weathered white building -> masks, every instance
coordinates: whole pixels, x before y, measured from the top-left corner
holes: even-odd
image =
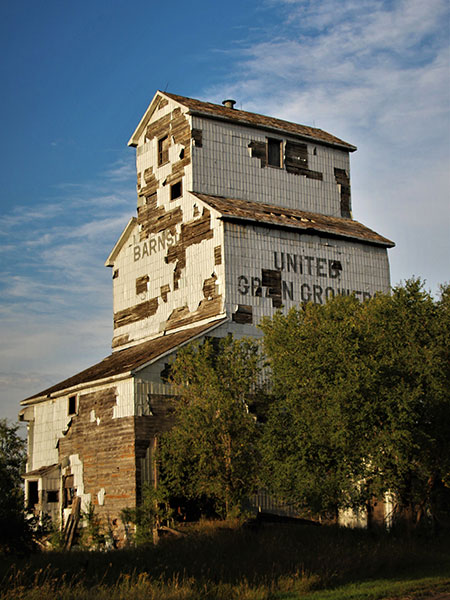
[[[101,515],[117,521],[121,509],[138,503],[142,482],[152,479],[151,458],[158,433],[170,426],[170,387],[164,380],[166,365],[179,347],[203,336],[260,335],[256,326],[261,317],[306,301],[320,303],[337,294],[354,294],[362,300],[390,287],[387,249],[395,244],[351,218],[349,154],[357,148],[321,130],[234,109],[232,100],[221,106],[158,91],[128,144],[136,149],[137,179],[137,215],[131,218],[105,263],[112,269],[114,303],[112,353],[99,363],[22,402],[21,418],[28,422],[29,453],[26,480],[26,495],[29,508],[62,516],[77,495],[85,506],[92,501]]]

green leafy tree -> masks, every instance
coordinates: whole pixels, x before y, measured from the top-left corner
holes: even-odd
[[[18,434],[18,425],[8,423],[6,419],[0,419],[0,551],[7,552],[26,551],[32,547],[32,530],[28,522],[25,518],[22,478],[25,469],[26,455],[26,443]]]
[[[446,481],[448,472],[450,408],[448,390],[448,289],[443,290],[441,301],[435,302],[419,280],[411,280],[393,290],[392,296],[380,294],[363,304],[352,297],[336,297],[324,305],[307,304],[292,310],[286,316],[280,313],[262,323],[265,350],[272,368],[274,393],[277,399],[272,405],[262,444],[267,485],[277,494],[311,512],[330,515],[345,507],[359,507],[388,490],[393,492],[399,505],[421,512],[425,507],[433,511],[435,491]]]
[[[161,446],[162,471],[165,483],[172,495],[199,500],[205,498],[213,502],[216,512],[224,516],[228,516],[239,510],[245,498],[255,489],[259,462],[257,450],[258,428],[255,417],[249,410],[258,398],[257,380],[260,369],[260,355],[257,343],[249,339],[235,340],[230,336],[215,343],[208,339],[202,344],[192,344],[181,350],[171,368],[171,380],[177,392],[176,407],[176,423],[172,430],[163,436]]]
[[[149,484],[143,485],[141,502],[135,509],[127,508],[122,510],[121,517],[126,529],[132,522],[136,527],[136,531],[134,537],[134,542],[137,546],[152,544],[157,541],[157,530],[162,525],[170,525],[172,521],[172,517],[173,511],[170,506],[169,499],[169,494],[165,486],[160,483],[156,488]]]

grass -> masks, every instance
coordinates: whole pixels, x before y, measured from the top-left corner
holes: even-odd
[[[299,598],[318,600],[408,598],[420,600],[450,590],[450,542],[448,534],[435,538],[407,536],[330,527],[317,527],[294,525],[275,525],[256,528],[242,527],[235,523],[215,523],[190,528],[184,538],[163,538],[158,546],[107,552],[42,553],[19,559],[4,557],[0,564],[0,598],[4,600],[84,599],[127,600],[153,599],[164,600],[293,600]]]

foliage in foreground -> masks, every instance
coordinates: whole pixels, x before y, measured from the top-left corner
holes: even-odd
[[[242,503],[256,487],[259,461],[257,447],[258,430],[255,417],[249,410],[258,398],[257,383],[261,360],[257,343],[249,339],[233,340],[231,336],[220,340],[216,346],[208,339],[202,344],[190,345],[180,351],[171,367],[171,379],[177,391],[175,422],[173,429],[163,436],[161,446],[161,460],[163,481],[172,495],[200,501],[205,498],[212,502],[217,515],[230,516],[241,507]]]
[[[385,579],[385,591],[389,580],[409,580],[434,576],[436,585],[444,579],[450,581],[450,547],[447,537],[433,538],[407,537],[341,529],[335,527],[283,526],[256,528],[238,527],[229,522],[191,529],[187,537],[161,540],[159,545],[140,549],[111,552],[84,552],[68,553],[47,553],[33,556],[28,560],[0,564],[0,597],[9,600],[43,598],[107,598],[111,600],[141,598],[169,599],[262,600],[303,597],[304,593],[372,579]]]
[[[0,552],[14,552],[27,551],[33,547],[33,530],[30,522],[25,519],[22,480],[21,476],[25,469],[26,455],[26,443],[17,433],[18,425],[8,423],[6,419],[0,419]]]
[[[411,280],[393,290],[392,295],[378,295],[362,304],[354,297],[337,297],[322,305],[308,304],[263,321],[264,345],[271,367],[276,401],[272,405],[262,444],[266,484],[272,492],[304,509],[323,514],[335,514],[339,508],[363,506],[388,491],[393,492],[400,507],[409,509],[418,518],[427,512],[440,521],[450,513],[450,406],[449,389],[450,287],[443,288],[441,300],[435,302],[419,280]]]
[[[144,545],[155,542],[157,538],[157,528],[163,525],[170,525],[172,521],[172,510],[169,504],[169,496],[165,487],[160,484],[156,489],[151,485],[147,484],[143,487],[141,503],[135,508],[127,508],[122,510],[121,517],[127,532],[127,541],[138,545]],[[129,534],[130,524],[134,524],[136,528],[134,535]]]

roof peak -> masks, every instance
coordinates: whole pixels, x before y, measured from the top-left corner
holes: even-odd
[[[247,126],[282,132],[289,135],[299,136],[314,143],[320,143],[337,147],[349,152],[355,151],[357,147],[321,129],[300,124],[269,116],[233,108],[223,105],[158,90],[130,140],[128,145],[137,146],[137,139],[156,108],[158,95],[164,96],[186,107],[191,114],[196,114],[206,117],[235,122]]]

